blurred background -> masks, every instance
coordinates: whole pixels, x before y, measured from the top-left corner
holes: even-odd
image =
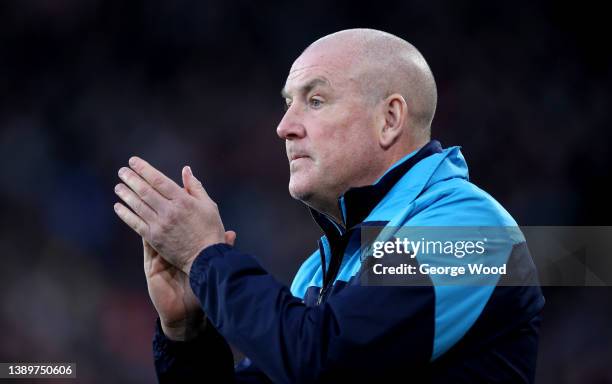
[[[609,124],[610,64],[609,25],[605,12],[586,2],[574,3],[515,1],[511,2],[357,1],[326,2],[182,1],[21,0],[0,2],[0,331],[0,362],[76,362],[79,383],[125,382],[145,384],[154,380],[151,342],[155,313],[146,292],[140,239],[113,213],[115,174],[136,153],[179,182],[181,166],[189,164],[219,205],[226,227],[237,231],[239,248],[253,253],[281,281],[289,284],[303,259],[315,248],[319,233],[306,208],[287,195],[288,167],[283,143],[274,133],[284,111],[280,91],[292,62],[309,43],[326,34],[350,27],[371,27],[391,32],[415,44],[428,60],[438,83],[439,103],[432,134],[446,146],[460,145],[470,167],[471,180],[498,199],[521,225],[609,225],[612,212],[605,183],[612,179],[611,155],[612,131]],[[537,379],[541,383],[612,383],[612,288],[547,288]]]

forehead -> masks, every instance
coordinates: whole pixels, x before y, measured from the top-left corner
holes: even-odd
[[[307,49],[301,56],[296,59],[291,68],[284,87],[282,91],[283,95],[290,95],[304,90],[308,90],[317,87],[326,87],[336,90],[340,90],[350,86],[356,80],[351,76],[353,63],[347,55],[340,52],[336,52],[325,49],[314,49]]]

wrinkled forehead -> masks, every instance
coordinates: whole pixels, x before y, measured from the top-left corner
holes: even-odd
[[[344,89],[356,84],[357,80],[355,74],[355,70],[358,63],[357,56],[349,50],[345,49],[331,49],[325,45],[324,47],[310,47],[299,56],[293,64],[290,70],[286,81],[284,90],[289,94],[306,84],[310,84],[317,79],[324,80],[317,83],[323,86],[328,86],[334,89]]]

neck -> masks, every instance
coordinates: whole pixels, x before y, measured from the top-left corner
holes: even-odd
[[[338,224],[342,224],[343,222],[340,209],[338,202],[338,197],[332,200],[332,199],[315,203],[316,202],[308,202],[302,201],[307,205],[315,210],[328,216],[334,220]]]
[[[401,150],[397,151],[398,147],[394,152],[388,152],[386,158],[380,162],[380,166],[366,178],[361,180],[361,182],[349,186],[338,195],[334,195],[327,199],[322,199],[319,201],[303,201],[310,207],[330,217],[339,224],[343,224],[342,216],[338,202],[338,198],[351,188],[374,184],[374,182],[382,177],[389,168],[406,155],[419,149],[424,146],[427,142],[423,143],[420,143],[406,146]]]
[[[407,155],[418,150],[427,144],[431,140],[427,139],[428,140],[420,140],[418,141],[414,140],[407,144],[402,146],[398,145],[391,149],[389,155],[386,159],[384,169],[378,176],[376,180],[381,177],[387,170],[401,159]]]

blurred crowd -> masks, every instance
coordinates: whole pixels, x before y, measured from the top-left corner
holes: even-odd
[[[283,143],[274,131],[283,114],[282,86],[292,62],[309,43],[326,34],[349,27],[371,27],[391,32],[413,43],[427,58],[438,83],[439,103],[431,132],[445,146],[460,145],[469,164],[471,180],[493,195],[523,225],[608,225],[612,212],[605,185],[612,177],[609,122],[610,56],[602,13],[592,7],[544,2],[389,2],[384,5],[361,1],[307,3],[235,1],[229,2],[179,1],[24,0],[0,3],[0,320],[0,362],[76,362],[79,383],[122,382],[149,383],[154,377],[150,347],[155,314],[146,292],[140,239],[114,215],[116,171],[137,153],[180,183],[180,167],[189,164],[218,204],[226,227],[238,233],[237,246],[254,254],[281,281],[289,284],[302,260],[314,250],[319,232],[305,207],[287,195],[288,167]],[[612,382],[612,290],[608,288],[545,288],[547,299],[538,366],[539,383]]]

